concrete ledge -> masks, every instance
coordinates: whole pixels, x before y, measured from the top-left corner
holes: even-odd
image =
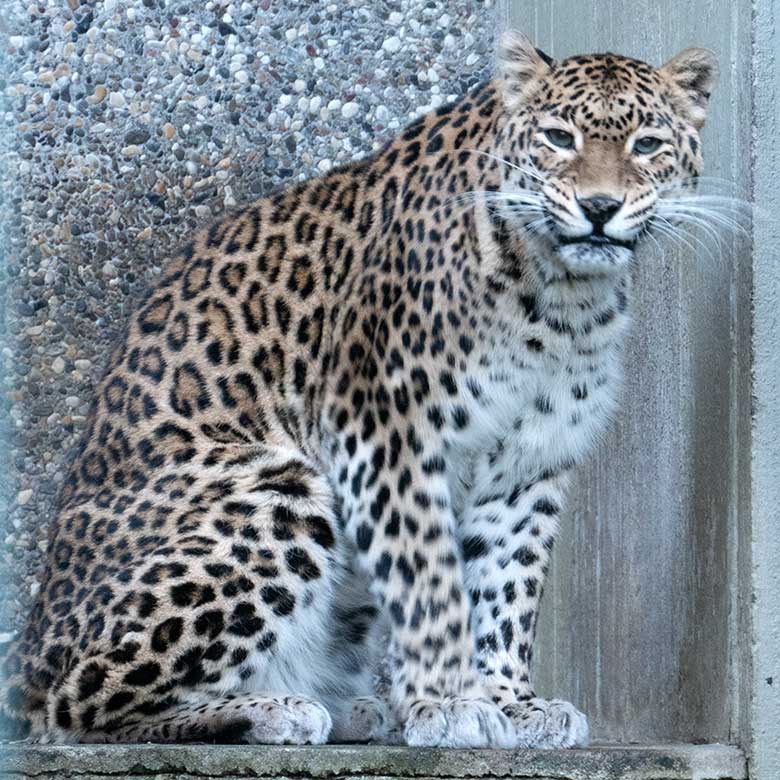
[[[201,745],[44,746],[16,744],[3,747],[0,775],[15,780],[26,778],[77,778],[81,780],[119,780],[142,777],[172,780],[191,778],[281,778],[292,780],[344,779],[401,780],[436,778],[495,778],[527,780],[747,780],[745,756],[738,748],[726,745],[600,746],[582,750],[524,750],[512,751],[417,749],[401,747],[357,746],[292,747]]]

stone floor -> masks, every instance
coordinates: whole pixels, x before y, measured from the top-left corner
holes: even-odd
[[[107,746],[59,746],[7,745],[0,760],[0,776],[15,780],[31,778],[78,778],[82,780],[120,780],[141,777],[175,780],[187,778],[299,778],[309,780],[340,778],[408,779],[442,778],[501,778],[505,780],[739,780],[747,780],[746,760],[739,748],[723,745],[596,746],[585,750],[529,750],[507,751],[422,749],[401,747],[357,746],[296,747],[176,745],[145,745]]]

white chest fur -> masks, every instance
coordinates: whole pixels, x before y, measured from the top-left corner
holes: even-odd
[[[610,311],[606,322],[591,314],[592,324],[582,319],[582,310],[567,312],[555,309],[565,323],[569,313],[576,327],[554,330],[549,327],[550,318],[518,318],[509,326],[505,317],[485,343],[483,351],[470,366],[458,402],[464,404],[470,424],[452,437],[448,448],[456,466],[457,478],[460,483],[500,479],[489,462],[496,452],[502,452],[500,469],[511,479],[532,482],[543,474],[561,471],[579,463],[605,429],[615,406],[620,384],[620,355],[623,336],[628,320],[626,314],[610,303],[617,288],[612,284],[604,293],[604,303],[596,306],[594,311]]]

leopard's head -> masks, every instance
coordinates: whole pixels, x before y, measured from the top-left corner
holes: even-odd
[[[530,250],[540,258],[548,259],[572,275],[608,274],[630,262],[636,242],[654,224],[659,198],[675,186],[686,187],[696,181],[702,166],[700,135],[711,91],[717,79],[718,67],[714,54],[706,49],[688,48],[659,68],[612,53],[573,57],[557,62],[535,48],[526,36],[512,32],[502,38],[500,54],[505,119],[495,152],[504,160],[501,189],[496,198],[502,212],[523,234]]]

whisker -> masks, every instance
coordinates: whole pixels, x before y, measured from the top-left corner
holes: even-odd
[[[665,191],[659,195],[659,202],[664,202],[686,204],[692,204],[720,210],[738,212],[743,211],[752,212],[754,208],[754,204],[744,199],[730,196],[718,195],[711,195],[699,193],[683,194],[666,194],[670,191]]]
[[[720,239],[718,229],[745,237],[749,236],[749,232],[742,226],[726,219],[710,213],[702,213],[678,210],[665,216],[682,221],[705,228]]]
[[[678,232],[656,223],[653,227],[660,235],[672,241],[672,243],[676,242],[685,246],[694,254],[698,254],[696,245],[691,243],[681,236]]]
[[[696,191],[711,185],[715,188],[727,189],[733,192],[739,189],[739,185],[733,181],[722,177],[708,176],[701,176],[670,182],[658,183],[658,191],[666,189],[686,189],[690,191]]]
[[[717,231],[711,224],[697,217],[688,216],[687,221],[688,223],[703,232],[707,239],[711,240],[717,248],[718,252],[722,254],[723,248],[720,234]]]
[[[516,218],[526,216],[533,216],[544,213],[544,209],[534,209],[527,208],[523,209],[518,209],[510,210],[509,213]],[[508,210],[499,206],[487,206],[488,210],[499,215],[507,215]]]
[[[756,208],[755,204],[745,198],[732,195],[705,193],[699,189],[686,187],[684,182],[660,186],[658,190],[659,195],[658,202],[665,208],[676,205],[681,206],[691,206],[731,217],[735,220],[744,220],[761,214],[761,210]]]
[[[666,236],[685,245],[694,255],[699,253],[697,251],[697,246],[706,252],[712,261],[718,260],[712,253],[709,247],[699,237],[688,231],[684,236],[680,229],[664,217],[658,214],[654,214],[650,219],[651,223],[656,230]],[[719,243],[717,248],[721,258],[723,257]],[[692,243],[688,240],[689,238],[696,243]]]
[[[650,230],[644,230],[643,233],[643,237],[646,237],[652,240],[656,248],[662,257],[664,254],[664,250],[658,239],[654,236]]]
[[[688,233],[694,242],[712,256],[708,248],[714,244],[721,259],[724,255],[724,238],[726,233],[741,237],[750,237],[750,224],[761,212],[747,199],[734,194],[737,188],[734,182],[718,177],[700,177],[659,186],[654,225],[658,227],[663,219],[667,234],[681,241],[679,225],[688,226],[697,230],[707,238],[706,242],[693,233]]]
[[[677,218],[693,222],[697,220],[701,223],[706,222],[709,227],[716,226],[746,236],[750,234],[747,228],[734,218],[727,214],[706,207],[702,207],[691,204],[665,203],[659,201],[656,211],[666,217]]]
[[[530,168],[526,168],[496,155],[482,150],[470,149],[463,150],[464,151],[482,155],[495,161],[506,165],[513,169],[517,170],[530,176],[543,184],[545,183],[544,177],[537,171]]]
[[[546,226],[548,222],[548,216],[543,216],[531,221],[525,225],[525,230],[532,234],[541,232],[541,229]]]
[[[464,201],[473,201],[475,202],[481,198],[490,201],[503,201],[511,204],[513,202],[533,204],[534,205],[542,203],[542,197],[532,191],[517,191],[512,193],[486,190],[484,191],[470,191],[456,195],[446,200],[445,203]]]
[[[652,225],[657,231],[666,236],[685,245],[691,252],[696,253],[696,246],[688,241],[681,231],[671,223],[655,214],[652,220]],[[689,234],[689,238],[694,237]]]

